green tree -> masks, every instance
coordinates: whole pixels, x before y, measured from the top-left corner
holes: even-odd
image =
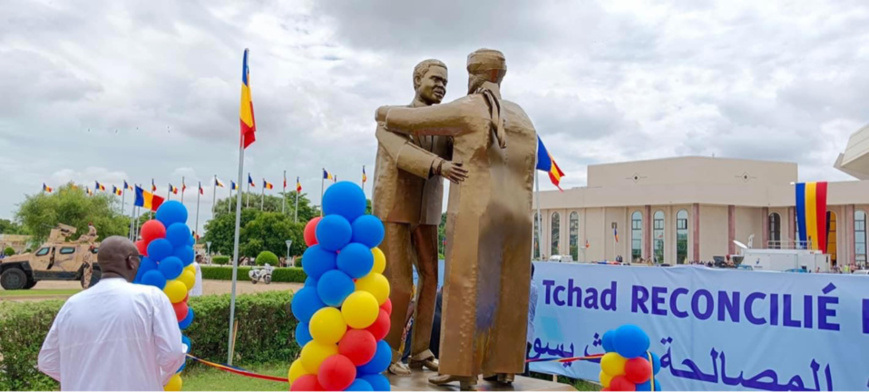
[[[4,250],[4,254],[7,256],[11,256],[15,254],[15,250],[11,247],[6,247]]]
[[[7,219],[0,219],[0,234],[22,234],[20,225],[14,222]]]
[[[295,211],[295,203],[296,191],[287,191],[284,197],[284,192],[279,192],[278,195],[265,195],[263,198],[261,194],[252,192],[242,192],[242,210],[251,209],[260,211],[262,206],[262,211],[281,213],[282,209],[284,210],[286,215],[293,219]],[[299,195],[299,205],[298,222],[305,222],[319,215],[321,210],[316,206],[312,206],[310,201],[305,193]],[[215,206],[215,216],[228,215],[235,216],[236,198],[234,194],[231,199],[228,197],[218,199]],[[281,206],[284,201],[286,206]]]
[[[23,231],[33,235],[36,242],[44,241],[48,237],[50,230],[60,223],[70,225],[76,228],[79,234],[87,233],[87,224],[92,222],[98,231],[99,239],[114,235],[126,236],[129,231],[130,220],[117,211],[115,196],[106,194],[97,194],[89,197],[83,190],[67,185],[58,188],[56,192],[49,194],[41,193],[27,196],[16,213],[16,218],[21,224]]]
[[[446,237],[445,228],[447,219],[447,215],[444,211],[441,216],[441,220],[438,229],[438,242],[439,256],[442,260],[446,252],[445,245],[445,241]]]
[[[275,253],[268,251],[261,251],[257,256],[255,260],[256,265],[261,266],[268,264],[272,266],[277,266],[279,262],[279,258]]]
[[[300,255],[305,249],[303,234],[304,225],[300,223],[293,223],[291,217],[272,212],[261,212],[256,218],[243,227],[241,234],[247,245],[243,248],[246,256],[254,257],[262,251],[270,251],[276,254],[286,254],[286,240],[293,240],[290,251],[292,255]]]

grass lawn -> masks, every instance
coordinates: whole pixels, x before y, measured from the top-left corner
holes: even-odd
[[[33,297],[56,296],[62,295],[66,296],[70,296],[81,291],[81,289],[30,289],[28,290],[0,290],[0,298],[5,297]]]
[[[274,381],[246,377],[205,366],[198,366],[182,373],[183,386],[181,390],[190,391],[288,391],[288,384]],[[289,364],[279,363],[246,366],[239,366],[246,370],[256,373],[280,377],[287,377]]]

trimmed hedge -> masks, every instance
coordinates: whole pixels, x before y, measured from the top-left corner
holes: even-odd
[[[60,390],[57,382],[37,370],[38,353],[56,314],[64,301],[52,300],[37,302],[4,302],[0,310],[0,390]],[[290,307],[292,296],[289,292],[273,291],[254,294],[238,295],[236,303],[236,317],[238,328],[234,361],[246,363],[279,362],[288,363],[299,355],[300,349],[293,338],[297,321],[292,315]],[[195,312],[195,318],[190,328],[182,332],[192,340],[191,354],[214,362],[225,363],[228,340],[228,325],[230,298],[229,294],[217,296],[191,297],[188,302]]]
[[[213,263],[220,265],[225,265],[229,263],[230,256],[213,256],[212,259]]]
[[[279,259],[273,252],[267,251],[261,251],[255,260],[255,264],[259,266],[264,266],[265,264],[269,264],[272,266],[277,266],[279,263]]]
[[[284,268],[275,268],[272,274],[272,282],[304,283],[307,277],[302,268],[292,267],[286,267]],[[202,265],[201,270],[203,279],[218,280],[232,280],[232,268],[228,267],[212,266],[206,266]],[[244,280],[248,279],[248,273],[252,267],[244,266],[246,267],[238,266],[237,280]]]

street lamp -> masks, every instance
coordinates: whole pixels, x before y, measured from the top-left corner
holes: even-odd
[[[289,239],[285,241],[287,248],[287,260],[290,260],[290,249],[292,242],[292,240],[289,240]],[[292,262],[292,266],[295,267],[294,263],[294,259]]]
[[[212,244],[212,243],[213,242],[210,241],[206,242],[207,249],[207,253],[210,258],[210,248]]]

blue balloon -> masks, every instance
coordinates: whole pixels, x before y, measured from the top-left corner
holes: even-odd
[[[192,247],[196,242],[196,241],[192,234],[188,239],[188,245]]]
[[[188,245],[191,236],[189,227],[183,223],[175,223],[166,228],[166,234],[165,238],[172,244],[174,248],[182,247]]]
[[[357,378],[352,384],[345,389],[345,391],[374,391],[373,386],[367,381],[363,379]]]
[[[337,251],[341,249],[349,243],[352,237],[352,228],[348,220],[338,215],[328,215],[321,219],[316,228],[316,237],[320,246],[329,251]]]
[[[179,327],[182,331],[189,327],[192,322],[194,318],[194,312],[193,308],[189,308],[189,310],[187,316],[180,322],[179,323]]]
[[[344,299],[355,291],[355,284],[351,277],[344,273],[338,270],[331,270],[322,275],[317,284],[317,292],[320,298],[326,305],[338,307],[343,303]]]
[[[137,272],[137,274],[134,280],[134,283],[143,283],[142,280],[143,276],[148,272],[157,269],[157,264],[147,256],[142,256]]]
[[[660,358],[657,354],[653,353],[651,353],[652,358],[653,374],[657,374],[660,370],[661,366]]]
[[[295,330],[295,337],[299,347],[303,347],[309,342],[313,339],[310,333],[309,328],[309,324],[306,322],[298,322],[297,326]]]
[[[158,267],[159,271],[163,274],[167,281],[175,279],[180,276],[183,270],[183,266],[181,261],[177,257],[171,256],[164,259],[160,262]]]
[[[317,279],[314,278],[309,276],[309,277],[306,278],[304,285],[304,287],[312,287],[315,289],[316,289],[317,283]]]
[[[367,201],[363,190],[355,183],[347,181],[343,181],[334,184],[329,187],[324,194],[322,203],[325,215],[329,215],[336,214],[342,216],[349,221],[352,221],[364,214],[367,206]]]
[[[642,329],[635,325],[627,324],[619,327],[615,332],[613,339],[613,345],[616,351],[622,356],[629,359],[641,356],[649,349],[650,344],[650,340],[648,336]]]
[[[650,379],[643,383],[637,384],[636,385],[636,391],[651,391],[651,379]],[[658,380],[655,380],[655,391],[660,391],[660,384]]]
[[[160,271],[155,269],[147,272],[143,275],[142,280],[142,284],[148,285],[156,287],[162,291],[166,284],[166,279]]]
[[[368,382],[372,387],[374,391],[391,391],[391,386],[387,377],[381,374],[371,374],[369,375],[364,375],[359,378],[364,380]]]
[[[372,215],[363,215],[352,221],[352,242],[356,242],[364,244],[369,248],[377,247],[382,241],[385,233],[383,224],[380,219]]]
[[[160,205],[155,215],[156,219],[163,223],[165,227],[168,227],[175,223],[186,223],[188,217],[188,213],[186,207],[178,201],[166,201]]]
[[[369,374],[378,374],[384,372],[390,364],[392,357],[391,349],[388,343],[384,339],[377,342],[377,349],[374,356],[371,361],[357,368],[358,373]],[[379,387],[373,383],[372,384],[375,388]]]
[[[303,269],[309,278],[318,279],[326,272],[335,269],[336,265],[336,254],[333,252],[325,250],[321,245],[313,245],[304,252],[302,260]]]
[[[178,258],[182,263],[185,267],[191,264],[194,260],[195,254],[193,248],[190,246],[184,246],[177,248],[175,248],[174,252],[174,256]]]
[[[344,272],[352,278],[358,279],[370,273],[374,263],[374,257],[370,248],[366,245],[359,243],[350,243],[342,249],[338,255],[336,264],[338,269]]]
[[[291,309],[294,316],[301,322],[305,323],[309,322],[314,313],[320,309],[326,306],[320,299],[316,289],[311,287],[305,287],[294,294],[291,304]]]
[[[609,330],[604,333],[602,340],[602,346],[606,353],[615,352],[614,344],[613,343],[613,339],[615,334],[615,330]]]
[[[147,248],[148,257],[157,262],[161,261],[165,258],[173,254],[173,248],[170,242],[163,238],[162,238],[152,240],[148,245]]]

